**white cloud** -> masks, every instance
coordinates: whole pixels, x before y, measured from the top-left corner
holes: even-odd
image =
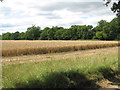
[[[5,32],[26,31],[27,27],[33,25],[39,25],[42,29],[45,27],[58,26],[69,27],[74,24],[85,24],[97,25],[97,22],[101,20],[102,19],[109,21],[113,19],[116,16],[110,11],[109,7],[105,7],[103,4],[103,1],[97,0],[23,0],[25,1],[19,0],[6,0],[2,2],[4,3],[0,3],[0,24],[11,25],[13,25],[13,27],[0,27],[0,34],[2,30],[3,34]]]

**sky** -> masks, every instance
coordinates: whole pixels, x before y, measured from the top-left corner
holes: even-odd
[[[8,32],[14,32],[18,31],[20,32],[24,32],[28,29],[27,28],[32,26],[33,25],[40,26],[42,30],[43,29],[46,27],[58,26],[66,28],[68,28],[72,25],[92,25],[95,27],[98,23],[98,21],[103,20],[110,21],[117,16],[110,10],[110,4],[107,8],[104,4],[104,1],[102,0],[5,0],[2,2],[0,2],[0,34]]]

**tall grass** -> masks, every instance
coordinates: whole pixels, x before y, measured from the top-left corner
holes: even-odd
[[[8,50],[3,49],[2,52],[2,56],[11,56],[24,55],[39,54],[54,53],[64,52],[73,51],[84,50],[91,49],[95,49],[102,48],[111,47],[120,46],[120,43],[106,43],[102,44],[89,44],[91,45],[87,44],[89,45],[85,44],[87,45],[72,46],[66,46],[52,47],[48,47],[36,48],[38,47],[34,48],[36,47],[32,48],[25,48],[19,49],[20,48],[15,49],[17,48],[13,49],[6,49]]]
[[[80,58],[72,59],[60,60],[56,60],[46,61],[38,63],[17,64],[6,65],[2,67],[2,78],[3,88],[33,88],[38,87],[42,88],[46,87],[50,88],[51,87],[56,88],[61,87],[65,88],[82,87],[101,87],[98,85],[96,85],[96,81],[98,81],[104,78],[111,80],[111,78],[115,78],[116,74],[117,76],[118,64],[118,53],[116,52],[114,53],[108,52],[104,54],[97,54],[93,56],[89,56]]]

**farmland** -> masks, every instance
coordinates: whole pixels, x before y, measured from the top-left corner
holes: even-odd
[[[103,44],[114,43],[118,43],[118,41],[83,41],[75,40],[77,41],[65,40],[55,40],[57,41],[53,40],[3,40],[2,43],[3,47],[1,48],[4,50],[16,49],[31,48],[38,48],[47,47],[45,48],[50,47],[58,47],[63,46],[61,47],[68,46],[74,46],[83,45],[88,44],[86,45],[90,44],[88,45],[95,44]]]
[[[25,48],[35,48],[39,49],[40,48],[44,48],[44,50],[49,50],[46,48],[55,48],[64,47],[63,51],[59,52],[60,53],[54,52],[52,52],[44,54],[37,53],[37,55],[33,53],[27,55],[23,55],[19,54],[11,56],[6,56],[2,57],[2,65],[3,63],[2,70],[2,80],[3,88],[25,88],[30,87],[28,88],[39,87],[43,87],[41,88],[49,87],[47,88],[54,87],[54,88],[61,87],[69,88],[72,87],[82,87],[107,88],[117,88],[119,84],[118,83],[120,81],[119,77],[118,68],[118,42],[116,41],[40,41],[17,41],[13,40],[15,41],[2,41],[2,51],[7,50],[8,52],[12,50],[22,50]],[[72,50],[63,52],[66,47],[70,47],[73,46],[79,48],[77,47],[85,46],[84,49]],[[117,83],[117,84],[113,85],[111,85],[115,83]],[[90,46],[94,48],[92,48],[88,47]],[[70,49],[72,48],[67,48]]]
[[[39,40],[33,41],[17,41],[13,40],[15,41],[2,41],[2,56],[13,56],[24,55],[39,54],[53,53],[60,52],[76,51],[80,50],[93,49],[99,48],[110,47],[118,46],[118,42],[116,41],[53,41],[55,40],[51,41],[43,41],[41,40],[37,41]]]
[[[82,90],[96,90],[107,89],[111,88],[114,90],[120,89],[120,43],[120,0],[103,0],[103,2],[93,2],[78,0],[72,0],[68,1],[62,0],[42,0],[44,1],[36,0],[28,0],[24,1],[20,0],[0,0],[1,5],[0,8],[1,13],[0,16],[0,59],[2,59],[0,65],[0,89],[13,89],[42,88],[79,88]],[[111,9],[110,11],[107,9]]]

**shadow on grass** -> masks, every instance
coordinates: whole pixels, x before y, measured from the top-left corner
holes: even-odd
[[[90,88],[88,89],[92,88],[92,90],[99,88],[101,87],[99,86],[94,82],[96,81],[90,80],[83,74],[76,71],[70,71],[68,72],[52,72],[49,74],[43,77],[44,81],[41,81],[37,79],[29,80],[28,83],[24,83],[22,82],[18,83],[15,85],[17,89],[18,88],[81,88],[83,89]]]
[[[112,82],[111,86],[112,85],[116,85],[120,86],[120,72],[119,71],[115,71],[108,67],[106,68],[100,68],[99,71],[103,76],[104,78]]]
[[[77,71],[69,71],[65,72],[52,72],[48,74],[43,76],[43,78],[42,76],[43,80],[42,82],[39,78],[37,79],[38,78],[32,79],[34,78],[29,79],[29,81],[25,83],[26,82],[22,82],[16,83],[15,88],[81,88],[86,90],[87,89],[95,90],[101,88],[100,86],[96,84],[96,80],[91,80],[86,77],[86,75]],[[119,72],[118,71],[114,71],[110,68],[104,68],[102,67],[101,69],[100,67],[98,72],[102,74],[100,75],[103,75],[104,78],[109,80],[110,81],[115,85],[120,85],[117,83],[120,83],[120,78],[115,77],[119,75]]]

